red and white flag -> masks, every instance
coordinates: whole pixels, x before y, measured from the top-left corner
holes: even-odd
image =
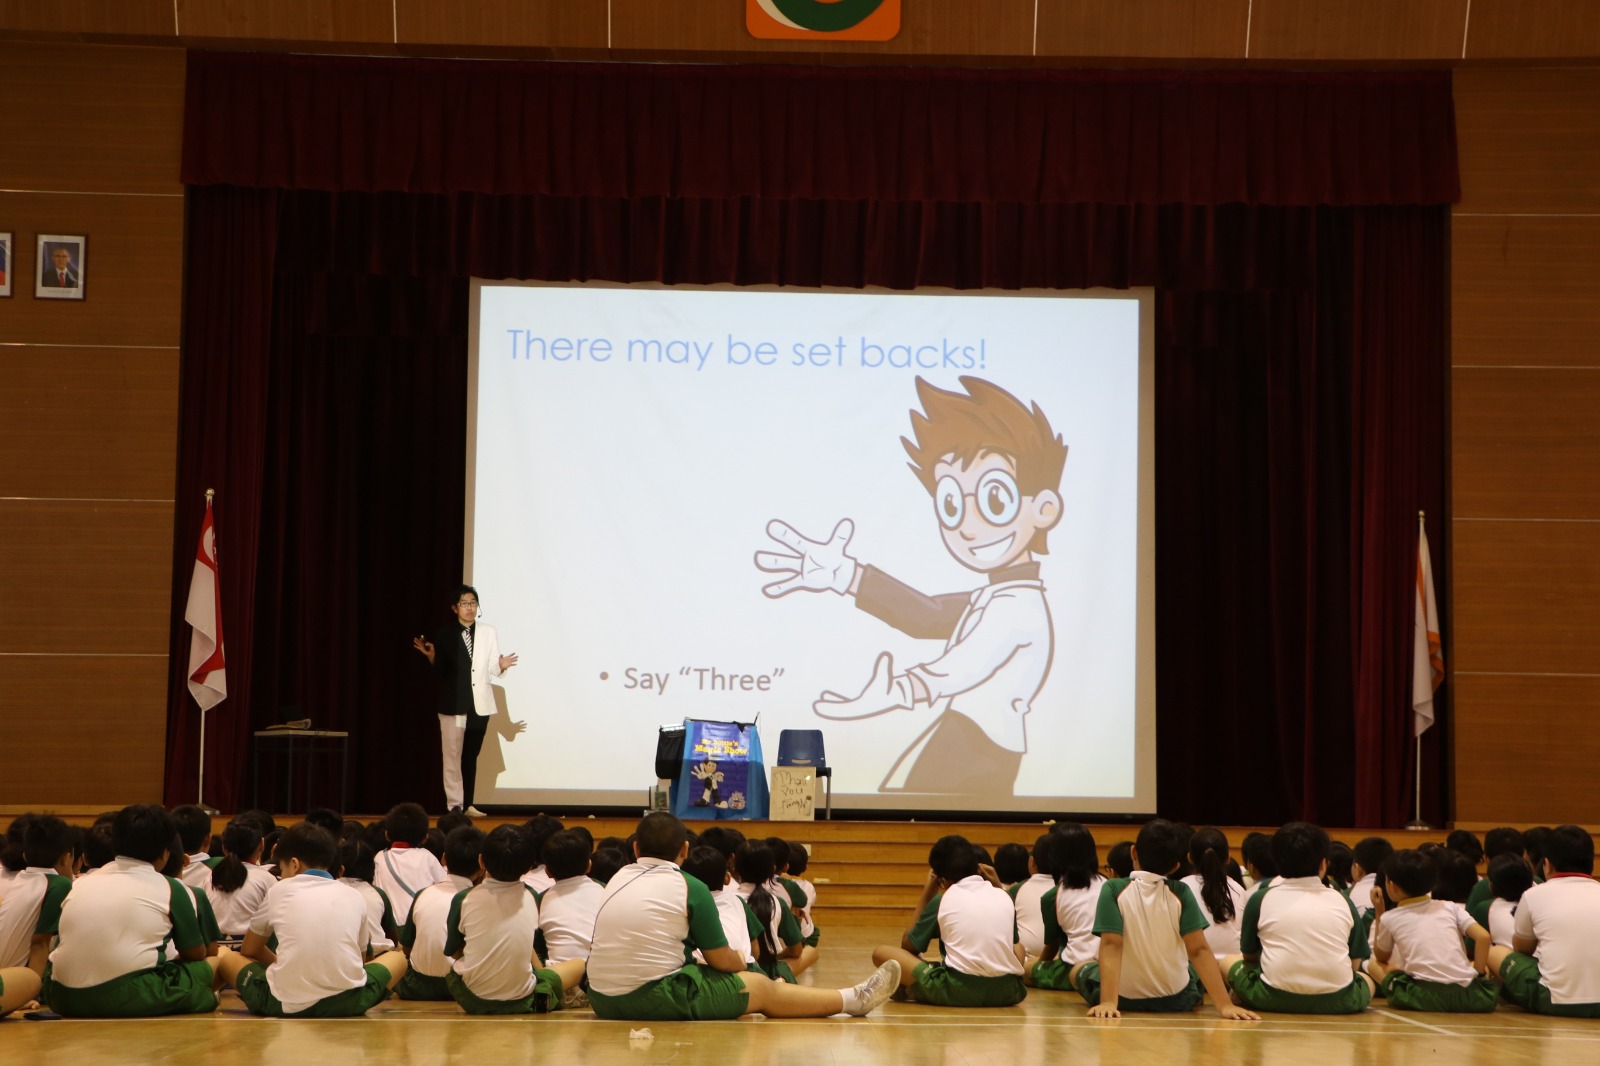
[[[1419,524],[1419,537],[1416,555],[1413,684],[1412,702],[1414,735],[1419,736],[1435,723],[1434,695],[1444,678],[1444,663],[1429,549],[1425,531]]]
[[[227,694],[219,580],[211,500],[208,496],[184,618],[192,628],[188,678],[189,691],[203,712],[224,700]]]

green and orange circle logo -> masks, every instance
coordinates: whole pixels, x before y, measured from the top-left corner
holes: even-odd
[[[884,41],[894,38],[900,27],[900,0],[746,0],[747,27],[753,36],[763,39],[812,39]]]

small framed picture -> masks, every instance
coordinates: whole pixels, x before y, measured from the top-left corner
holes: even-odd
[[[9,232],[0,232],[0,297],[10,297],[12,293],[13,253],[13,235]]]
[[[84,300],[84,285],[86,262],[86,236],[41,234],[37,240],[37,253],[38,272],[36,279],[35,298]]]

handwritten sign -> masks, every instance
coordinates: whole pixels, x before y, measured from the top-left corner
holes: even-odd
[[[779,766],[771,769],[771,796],[770,819],[777,821],[813,821],[816,799],[816,780],[814,768]]]

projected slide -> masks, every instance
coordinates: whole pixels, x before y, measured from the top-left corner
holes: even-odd
[[[503,680],[502,716],[479,763],[479,802],[506,804],[638,804],[651,780],[657,727],[689,717],[758,722],[770,765],[783,728],[823,729],[837,807],[937,811],[1147,811],[1154,808],[1154,732],[1149,491],[1148,357],[1141,357],[1142,304],[1136,293],[1078,297],[502,285],[477,287],[467,569],[504,649],[522,658]]]

